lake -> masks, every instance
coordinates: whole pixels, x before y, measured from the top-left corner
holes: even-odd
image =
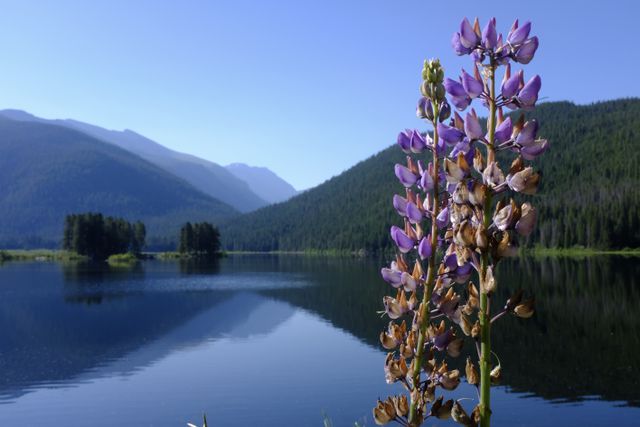
[[[322,426],[324,413],[338,426],[352,426],[356,420],[372,427],[371,410],[377,400],[400,390],[384,382],[383,364],[386,352],[379,346],[378,335],[387,322],[375,313],[382,308],[381,298],[390,289],[378,275],[382,260],[265,255],[237,255],[209,264],[172,261],[148,261],[127,269],[103,265],[40,263],[7,263],[0,266],[0,426],[185,426],[187,422],[200,423],[205,412],[212,426]],[[607,257],[578,259],[518,259],[499,266],[499,301],[519,286],[535,294],[538,310],[532,319],[503,318],[493,330],[494,348],[503,363],[502,384],[493,389],[494,426],[637,426],[640,421],[640,268],[639,258]],[[463,383],[452,396],[475,398],[475,390]],[[450,421],[425,425],[455,425]],[[462,402],[470,410],[471,401]]]

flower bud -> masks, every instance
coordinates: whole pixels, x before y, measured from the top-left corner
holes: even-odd
[[[397,417],[403,417],[407,415],[409,408],[409,406],[407,398],[404,394],[399,396],[395,397],[394,396],[393,401]]]
[[[524,301],[520,304],[515,307],[514,312],[518,317],[525,318],[529,318],[533,315],[534,311],[534,299],[532,298]]]
[[[465,369],[466,379],[467,377],[467,382],[472,385],[477,385],[479,382],[479,378],[478,373],[473,363],[472,362],[470,357],[467,357]]]
[[[451,416],[454,421],[465,426],[473,425],[471,419],[457,400],[453,404],[451,411]]]

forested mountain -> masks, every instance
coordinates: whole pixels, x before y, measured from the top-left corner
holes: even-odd
[[[224,167],[212,162],[187,154],[174,151],[131,130],[118,131],[105,129],[94,125],[70,119],[62,120],[53,120],[43,119],[26,112],[18,110],[1,110],[0,115],[15,120],[53,124],[77,130],[101,140],[115,145],[133,153],[186,181],[202,192],[231,206],[242,212],[248,212],[269,204],[253,192],[245,181],[238,178]]]
[[[141,220],[146,224],[150,241],[157,237],[170,236],[176,241],[181,224],[187,221],[209,221],[215,223],[238,213],[232,207],[199,191],[181,179],[129,152],[75,130],[48,124],[12,120],[0,117],[0,247],[60,246],[65,215],[72,213],[93,211],[134,221]]]
[[[567,102],[542,103],[530,116],[538,119],[541,125],[539,135],[551,140],[551,147],[536,164],[543,174],[543,183],[533,202],[540,209],[537,232],[529,240],[550,247],[570,247],[575,245],[602,248],[640,247],[640,99],[622,99],[580,106]],[[394,145],[322,184],[284,203],[264,208],[237,218],[222,227],[221,234],[226,248],[236,250],[285,250],[334,249],[374,251],[390,247],[389,227],[400,221],[390,202],[394,193],[403,193],[403,187],[394,176],[393,165],[404,160],[404,154]]]
[[[271,204],[285,201],[298,194],[298,191],[290,184],[267,168],[263,167],[250,166],[242,163],[232,163],[224,167],[239,179],[246,182],[254,193]]]

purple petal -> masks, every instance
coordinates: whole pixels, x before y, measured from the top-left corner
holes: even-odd
[[[507,117],[502,123],[497,126],[495,133],[495,139],[499,142],[504,142],[508,140],[511,136],[513,127],[512,126],[511,118]]]
[[[429,234],[420,241],[418,248],[418,253],[421,259],[423,260],[429,258],[432,254],[431,236]]]
[[[538,98],[538,94],[541,87],[541,79],[539,75],[536,75],[530,79],[519,92],[517,97],[520,103],[524,107],[530,107],[534,106]]]
[[[538,122],[534,119],[527,121],[524,125],[522,129],[516,138],[516,142],[520,145],[525,146],[532,144],[535,140],[538,130]]]
[[[461,42],[461,38],[460,33],[454,33],[451,42],[453,48],[456,54],[459,56],[467,54],[471,53],[471,49],[464,46]]]
[[[400,164],[396,164],[394,170],[395,168],[395,174],[401,183],[406,187],[410,187],[416,183],[418,177],[414,174],[406,167]]]
[[[502,96],[506,99],[513,97],[517,92],[520,86],[520,83],[522,79],[523,73],[521,69],[519,72],[514,74],[502,84],[501,91]]]
[[[466,48],[473,48],[479,43],[479,39],[473,28],[467,18],[463,18],[465,19],[461,22],[460,29],[460,43]]]
[[[497,43],[496,23],[495,18],[491,18],[483,30],[482,35],[482,43],[484,47],[488,49],[492,49],[496,47]]]
[[[384,280],[395,288],[398,288],[401,284],[401,271],[395,270],[388,268],[381,268],[381,274]]]
[[[404,198],[398,195],[394,195],[393,198],[393,205],[397,212],[402,216],[406,216],[407,199]]]
[[[447,93],[448,93],[453,97],[466,97],[467,93],[464,88],[464,87],[460,82],[453,80],[447,77],[444,82],[444,86]]]
[[[533,58],[538,47],[539,42],[537,37],[533,37],[526,40],[515,52],[514,56],[514,60],[522,64],[528,64]]]
[[[421,222],[423,218],[423,214],[415,204],[411,202],[407,202],[406,209],[407,218],[408,218],[411,223],[415,224]]]
[[[428,171],[424,171],[421,177],[420,181],[420,185],[425,192],[431,191],[434,187],[434,182],[430,172],[427,170]]]
[[[484,88],[483,83],[475,79],[475,77],[469,74],[463,69],[462,72],[462,84],[465,91],[472,99],[478,97],[483,92]]]
[[[509,34],[506,41],[512,45],[517,45],[523,43],[527,38],[530,32],[531,28],[531,22],[527,21],[521,26]]]
[[[391,227],[391,236],[398,248],[402,253],[406,253],[410,251],[413,247],[415,243],[412,239],[405,234],[403,230],[395,225]]]
[[[436,220],[436,224],[438,228],[442,228],[446,227],[449,221],[449,212],[448,207],[446,207],[437,215]]]
[[[466,116],[465,121],[464,129],[467,136],[470,140],[478,139],[482,138],[483,134],[482,129],[478,120],[477,116],[469,112]]]
[[[464,136],[463,132],[456,128],[448,126],[442,123],[438,123],[437,126],[438,135],[445,141],[450,144],[454,144],[462,140]]]
[[[418,154],[422,152],[426,147],[426,142],[424,138],[420,132],[416,130],[414,130],[411,136],[410,141],[410,148],[411,152]]]
[[[471,99],[468,95],[464,94],[466,95],[458,97],[453,96],[451,97],[451,101],[456,108],[460,111],[461,111],[467,108],[467,106],[471,103]]]
[[[410,153],[410,143],[411,135],[412,131],[407,129],[408,130],[403,131],[398,134],[397,141],[398,144],[405,153]]]
[[[543,153],[548,149],[549,145],[548,141],[545,139],[538,139],[531,144],[521,149],[521,153],[522,157],[526,160],[533,160],[537,157]]]

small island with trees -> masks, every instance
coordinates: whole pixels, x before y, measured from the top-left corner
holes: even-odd
[[[86,213],[66,215],[64,226],[62,248],[68,253],[76,254],[94,261],[127,262],[148,258],[154,258],[154,254],[143,254],[147,232],[143,222],[130,222],[123,218],[107,216],[100,213]],[[181,227],[178,243],[177,252],[160,254],[159,258],[214,258],[220,256],[220,234],[218,228],[207,222],[193,223],[188,222]]]

